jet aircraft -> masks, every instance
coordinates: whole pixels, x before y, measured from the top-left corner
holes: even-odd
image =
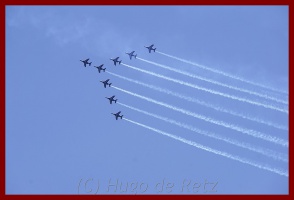
[[[115,67],[116,66],[117,61],[120,65],[122,60],[119,61],[118,59],[120,58],[118,57],[115,58],[111,58],[110,60],[114,61],[114,63]]]
[[[136,59],[137,53],[135,56],[134,53],[136,51],[133,51],[129,53],[126,52],[126,54],[128,54],[130,58],[131,61],[132,57],[135,57]]]
[[[106,88],[107,85],[109,85],[109,87],[110,87],[112,83],[109,83],[107,82],[111,79],[108,79],[104,81],[99,81],[103,83],[105,88]]]
[[[113,101],[116,103],[118,99],[114,99],[115,95],[114,95],[110,97],[104,97],[108,99],[109,99],[110,103],[111,105]]]
[[[89,60],[89,58],[85,60],[79,60],[84,63],[84,66],[85,68],[88,63],[90,67],[92,62],[88,62]]]
[[[93,67],[97,68],[99,73],[100,73],[102,69],[105,73],[105,69],[107,68],[102,68],[103,64],[99,66],[95,66]]]
[[[149,50],[149,53],[151,53],[152,49],[155,53],[156,48],[151,48],[155,45],[153,44],[148,47],[149,46],[143,46]]]
[[[113,114],[116,118],[117,121],[119,116],[122,120],[123,115],[118,115],[122,112],[120,110],[119,112],[114,114],[115,113],[110,113]]]

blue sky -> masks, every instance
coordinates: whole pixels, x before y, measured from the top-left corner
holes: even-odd
[[[267,152],[273,152],[288,157],[288,148],[279,144],[257,138],[226,127],[214,124],[141,99],[110,87],[105,89],[99,81],[109,78],[114,86],[133,92],[200,115],[287,141],[288,137],[288,114],[271,109],[232,99],[175,83],[131,69],[123,65],[114,66],[110,59],[119,55],[123,63],[215,91],[288,110],[288,105],[185,76],[136,59],[129,60],[125,52],[135,50],[138,57],[228,85],[256,92],[287,101],[288,95],[242,82],[163,55],[157,52],[149,54],[144,46],[154,44],[158,51],[209,67],[278,90],[288,91],[288,6],[99,6],[6,6],[6,194],[164,194],[288,194],[288,177],[203,150],[165,136],[123,120],[117,120],[109,113],[121,111],[125,118],[208,147],[240,157],[270,168],[277,168],[288,173],[288,162],[275,159],[186,129],[141,113],[118,104],[111,104],[103,97],[116,95],[118,102],[191,126],[205,132],[216,134],[221,137],[252,145]],[[132,83],[107,73],[98,73],[95,67],[103,63],[107,71],[148,84],[154,85],[242,115],[257,119],[253,121],[222,112]],[[260,120],[287,127],[283,130],[260,123]],[[85,68],[79,60],[89,58],[93,64]]]

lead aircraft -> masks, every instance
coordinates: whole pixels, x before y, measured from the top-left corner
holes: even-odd
[[[86,67],[87,63],[90,67],[92,62],[88,62],[89,60],[89,58],[85,60],[79,60],[84,63],[84,67]]]

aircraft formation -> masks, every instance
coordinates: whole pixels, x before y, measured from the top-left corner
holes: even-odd
[[[111,84],[110,79],[106,79],[105,81],[100,80],[101,84],[102,82],[105,89],[107,87],[111,87]],[[120,115],[121,111],[116,112],[118,113],[112,113],[110,114],[114,115],[116,120],[124,118],[123,117],[123,115]],[[101,73],[101,71],[105,72],[106,68],[103,68],[104,64],[102,64],[98,66],[93,66],[98,69],[98,73]],[[118,99],[114,99],[115,97],[115,95],[114,95],[110,97],[104,97],[109,100],[110,104],[112,104],[112,102],[116,103]],[[127,56],[128,54],[130,59],[131,60],[133,56],[136,60],[137,54],[135,54],[135,51],[131,51],[130,53],[126,52]],[[120,64],[121,64],[122,60],[119,60],[119,57],[115,57],[117,58],[110,58],[114,63],[115,67],[117,63]],[[85,68],[88,64],[90,67],[92,62],[89,62],[90,58],[86,58],[88,59],[82,60],[79,61],[83,62]],[[154,47],[154,44],[153,44],[149,46],[143,46],[148,49],[149,53],[151,53],[151,51],[155,52],[156,48],[152,48]]]
[[[134,50],[129,52],[125,52],[130,60],[139,60],[192,78],[207,82],[211,84],[223,87],[235,91],[257,96],[259,98],[250,99],[249,95],[243,96],[238,96],[232,93],[228,92],[227,93],[217,89],[212,89],[182,80],[152,72],[144,69],[142,69],[123,63],[120,57],[109,58],[117,68],[120,65],[160,78],[214,95],[216,95],[242,103],[245,103],[260,107],[262,109],[270,109],[270,112],[276,111],[288,114],[288,110],[286,108],[288,104],[286,100],[273,96],[267,94],[254,89],[251,90],[237,86],[227,84],[195,74],[176,68],[164,65],[144,59],[137,55]],[[105,89],[110,87],[133,96],[186,115],[215,125],[230,129],[249,136],[269,142],[273,144],[288,148],[288,141],[289,140],[264,133],[259,131],[244,127],[221,120],[188,110],[138,94],[134,92],[119,88],[108,79],[100,81]],[[158,119],[199,134],[222,141],[234,146],[243,148],[283,162],[288,162],[288,156],[286,153],[276,152],[273,150],[262,149],[262,147],[255,147],[248,143],[216,134],[205,131],[187,124],[139,109],[120,102],[113,93],[112,96],[103,97],[112,105],[116,103],[120,105]],[[287,127],[278,123],[256,118],[254,115],[250,116],[240,112],[220,107],[218,105],[199,100],[191,96],[190,97],[170,90],[147,84],[143,82],[115,74],[105,69],[104,64],[97,66],[93,66],[98,69],[98,73],[105,72],[112,75],[126,80],[181,99],[209,108],[221,113],[227,114],[250,121],[256,124],[265,125],[280,131],[288,131]],[[126,118],[120,110],[117,112],[109,112],[116,120],[120,119],[140,126],[197,148],[246,164],[284,176],[288,177],[288,169],[280,169],[244,158],[206,146],[165,132],[144,124]],[[188,64],[193,65],[208,71],[213,72],[231,79],[234,79],[240,83],[248,84],[268,90],[278,94],[284,93],[287,95],[286,91],[275,89],[250,80],[202,65],[174,56],[158,51],[153,44],[149,46],[144,46],[150,54],[154,52],[165,56]],[[82,60],[84,67],[91,66],[90,58]],[[264,99],[275,101],[275,104],[264,101]],[[282,106],[276,106],[278,102]]]

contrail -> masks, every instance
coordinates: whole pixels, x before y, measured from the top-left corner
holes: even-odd
[[[186,100],[206,107],[211,108],[217,111],[230,114],[234,116],[238,117],[255,122],[259,123],[276,128],[278,129],[287,131],[288,129],[286,126],[280,125],[273,122],[266,121],[259,118],[246,115],[230,110],[217,106],[208,103],[204,101],[201,101],[192,97],[186,96],[182,94],[171,91],[160,87],[148,84],[129,78],[116,74],[112,72],[106,71],[108,73],[114,76],[130,82],[135,83],[142,86],[161,92],[174,96],[178,98]]]
[[[174,120],[151,113],[119,102],[117,103],[128,108],[144,114],[164,121],[178,126],[203,135],[212,138],[223,141],[230,144],[243,148],[247,149],[254,152],[259,153],[265,156],[273,158],[276,160],[280,160],[286,162],[288,162],[287,155],[281,154],[268,149],[264,149],[259,147],[255,147],[247,143],[237,141],[237,140],[232,139],[228,138],[212,133],[207,132],[191,126],[183,123],[178,122]]]
[[[199,76],[188,72],[177,69],[164,65],[154,62],[138,57],[137,58],[137,59],[145,62],[171,71],[184,75],[201,80],[206,82],[224,87],[231,89],[236,90],[240,92],[243,92],[260,97],[280,103],[287,104],[288,104],[288,102],[280,99],[263,94],[245,89],[234,86],[233,86],[216,81]]]
[[[132,66],[128,65],[124,63],[120,63],[123,65],[132,69],[148,74],[161,78],[167,80],[183,85],[185,85],[191,87],[195,89],[201,90],[209,93],[219,95],[228,98],[236,100],[243,102],[249,103],[253,105],[260,106],[278,111],[283,112],[288,114],[288,110],[287,110],[270,105],[257,102],[243,98],[242,98],[227,94],[217,91],[206,88],[193,84],[175,79],[165,76],[145,70]]]
[[[254,161],[250,161],[250,160],[233,155],[226,152],[220,151],[200,144],[186,139],[175,135],[170,134],[160,130],[154,128],[132,120],[125,118],[124,119],[124,120],[137,125],[153,131],[163,135],[182,142],[184,143],[209,152],[234,160],[238,161],[242,163],[250,165],[256,167],[260,169],[263,169],[277,174],[288,177],[288,171],[286,170],[277,169],[265,164],[261,164]]]
[[[219,70],[213,69],[206,66],[201,65],[184,59],[179,58],[175,56],[170,55],[159,51],[155,51],[158,53],[165,56],[181,61],[185,63],[193,65],[209,71],[220,74],[227,77],[244,82],[252,85],[261,87],[266,89],[269,90],[277,92],[287,94],[288,96],[288,92],[272,88],[268,86],[263,85],[259,83],[256,83],[252,81],[246,80],[243,78],[232,75]]]
[[[115,86],[111,86],[113,88],[131,95],[145,100],[168,108],[173,110],[202,120],[218,125],[235,130],[242,133],[271,142],[277,144],[287,147],[288,147],[288,142],[283,139],[263,134],[263,133],[248,129],[245,129],[238,126],[221,121],[217,120],[198,114],[167,104],[138,94],[119,88]]]

